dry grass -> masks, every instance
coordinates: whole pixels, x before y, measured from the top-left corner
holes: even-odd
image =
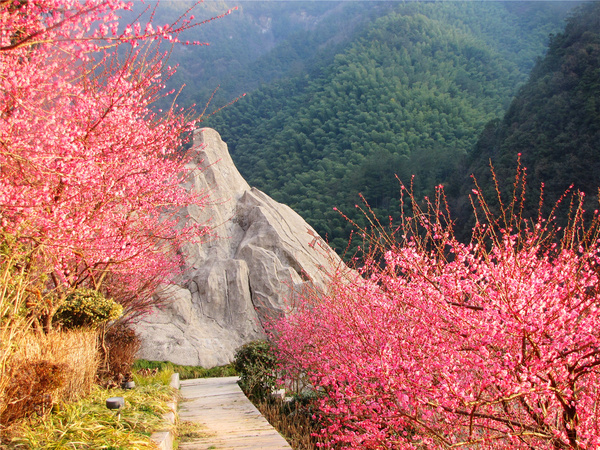
[[[21,327],[20,324],[14,322],[9,324],[3,323],[0,327],[0,425],[2,422],[2,418],[6,409],[9,407],[7,391],[15,374],[20,371],[20,364],[15,357],[15,350],[22,340],[24,327]],[[0,319],[3,319],[2,311],[0,311]]]
[[[98,365],[97,332],[88,330],[72,330],[63,332],[54,332],[47,335],[28,335],[24,346],[18,351],[17,356],[27,363],[42,360],[51,361],[56,364],[67,366],[67,371],[64,383],[57,393],[57,400],[74,400],[90,392],[94,384]]]
[[[181,421],[177,427],[177,431],[178,439],[182,441],[185,440],[202,439],[211,437],[215,435],[215,433],[208,432],[205,425],[197,422],[185,421]]]
[[[149,384],[130,390],[115,389],[107,390],[95,386],[91,393],[78,401],[60,404],[51,414],[39,417],[35,416],[16,422],[8,431],[0,448],[7,449],[47,450],[56,449],[83,449],[87,450],[106,449],[155,449],[156,445],[150,439],[151,433],[156,430],[164,430],[174,427],[162,418],[162,414],[169,410],[167,403],[174,396],[174,389],[160,384]],[[105,407],[106,398],[115,396],[124,396],[125,405],[119,416]]]
[[[309,407],[301,405],[297,402],[284,402],[280,400],[264,400],[259,403],[255,403],[255,405],[272,426],[283,436],[294,450],[318,450],[318,444],[324,441],[313,435],[319,432],[320,428],[313,418]]]
[[[14,374],[19,369],[19,365],[15,362],[15,352],[20,346],[31,321],[22,312],[27,300],[28,295],[27,291],[32,283],[31,279],[26,276],[24,266],[22,264],[23,256],[11,250],[7,243],[7,239],[4,235],[0,235],[0,419],[8,405],[6,391]]]
[[[14,421],[32,414],[43,415],[55,404],[62,401],[71,401],[89,393],[94,384],[98,362],[96,333],[92,331],[69,331],[67,332],[53,332],[47,335],[31,333],[25,334],[20,343],[11,353],[10,366],[6,366],[2,376],[5,380],[3,396],[5,406],[0,419],[0,423],[6,425]]]

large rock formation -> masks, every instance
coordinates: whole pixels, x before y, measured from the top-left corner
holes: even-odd
[[[296,294],[306,288],[324,289],[326,279],[325,272],[342,263],[337,256],[302,218],[290,208],[273,200],[261,191],[250,187],[236,169],[225,145],[216,131],[206,128],[195,131],[194,143],[199,149],[192,163],[194,167],[186,188],[210,194],[211,206],[202,209],[192,206],[180,212],[182,220],[194,220],[211,225],[218,236],[200,245],[189,245],[182,250],[185,260],[185,276],[179,286],[171,286],[161,294],[168,300],[167,305],[146,318],[136,329],[143,341],[139,357],[154,360],[167,360],[180,364],[210,367],[230,363],[237,348],[247,342],[264,337],[263,323],[284,313]]]

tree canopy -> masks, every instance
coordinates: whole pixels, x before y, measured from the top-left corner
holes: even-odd
[[[489,165],[491,161],[499,178],[503,181],[511,178],[518,155],[528,170],[529,186],[532,192],[540,193],[542,183],[547,208],[551,207],[569,187],[587,193],[590,200],[585,204],[593,211],[600,179],[600,87],[600,5],[596,3],[582,5],[569,19],[563,33],[552,35],[547,55],[536,64],[527,83],[520,89],[503,119],[488,122],[469,160],[468,174],[474,173],[482,185],[490,185]],[[537,203],[533,202],[528,205],[531,216],[537,214]],[[466,204],[459,199],[458,204]]]
[[[153,44],[157,40],[177,41],[177,32],[190,26],[190,18],[181,17],[178,25],[157,26],[139,19],[128,25],[119,24],[116,12],[129,6],[117,0],[80,2],[63,0],[47,0],[38,2],[0,2],[0,17],[3,31],[0,37],[0,204],[2,263],[14,260],[14,253],[22,253],[27,263],[19,268],[31,280],[39,280],[29,291],[36,292],[29,305],[29,316],[44,318],[48,327],[57,307],[73,289],[85,287],[95,289],[117,299],[130,315],[143,314],[153,302],[152,295],[159,284],[173,280],[179,270],[177,248],[180,242],[198,238],[206,231],[203,224],[176,229],[175,210],[190,203],[205,204],[204,194],[187,192],[180,184],[187,171],[187,157],[179,151],[184,137],[195,125],[194,117],[174,107],[157,115],[149,107],[159,96],[170,71],[165,64],[166,54]]]
[[[524,12],[513,5],[498,3],[466,3],[445,4],[411,3],[399,5],[355,35],[350,45],[338,54],[330,64],[318,66],[302,76],[283,79],[250,93],[243,100],[206,122],[218,130],[229,144],[234,161],[249,182],[295,209],[340,251],[346,247],[351,225],[332,208],[337,207],[354,220],[362,220],[353,208],[361,192],[371,206],[384,215],[399,216],[399,188],[396,175],[408,182],[414,173],[417,198],[428,193],[428,187],[443,183],[457,183],[455,176],[460,161],[471,151],[486,123],[502,114],[544,47],[548,30],[559,30],[561,13],[553,8],[534,7]]]

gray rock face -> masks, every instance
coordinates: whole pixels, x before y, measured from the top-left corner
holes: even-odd
[[[273,200],[261,191],[250,187],[236,169],[225,145],[216,131],[205,128],[194,131],[194,143],[199,149],[193,163],[193,171],[185,188],[210,194],[211,204],[203,209],[192,206],[180,212],[181,220],[191,220],[210,224],[217,236],[200,245],[188,245],[182,249],[186,266],[185,277],[178,286],[170,286],[159,294],[168,301],[167,305],[144,319],[136,328],[143,342],[138,357],[153,360],[168,360],[178,364],[200,365],[207,368],[231,362],[237,348],[247,342],[265,337],[263,325],[271,319],[285,313],[296,295],[307,288],[324,290],[327,272],[342,264],[339,258],[304,220],[290,208]]]

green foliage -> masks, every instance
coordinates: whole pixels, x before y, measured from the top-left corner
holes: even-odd
[[[132,368],[136,371],[151,371],[155,370],[162,371],[168,370],[178,374],[181,380],[189,379],[215,377],[222,377],[235,376],[238,374],[232,364],[210,368],[209,369],[198,366],[187,366],[175,364],[167,361],[151,361],[140,359],[136,359]]]
[[[277,386],[277,369],[278,361],[272,345],[269,341],[260,340],[248,343],[239,348],[236,352],[234,362],[234,366],[240,377],[239,385],[249,398],[258,399],[264,398],[268,394]]]
[[[68,295],[57,311],[54,320],[61,323],[63,327],[68,329],[73,328],[87,327],[96,328],[108,321],[116,320],[122,315],[123,307],[112,299],[104,297],[104,295],[98,291],[86,288],[80,288]]]
[[[159,369],[145,369],[137,370],[134,363],[132,369],[134,370],[133,375],[133,380],[135,383],[136,387],[149,385],[156,384],[169,385],[171,380],[172,375],[175,373],[172,368],[168,367],[163,367]]]
[[[510,106],[503,120],[490,122],[484,130],[469,160],[468,173],[474,173],[482,186],[492,186],[489,173],[489,163],[491,159],[501,185],[512,179],[518,153],[528,172],[529,198],[539,198],[540,186],[544,182],[545,215],[569,186],[588,194],[587,210],[598,209],[595,199],[600,180],[600,154],[597,149],[600,142],[600,4],[593,2],[584,5],[569,18],[565,31],[552,37],[547,55],[537,63],[527,84],[522,87]],[[537,202],[533,201],[526,205],[528,215],[536,217],[538,208]],[[455,203],[466,206],[467,191]]]
[[[563,10],[533,4],[527,11],[500,2],[484,3],[463,2],[442,3],[408,2],[393,5],[393,11],[375,20],[365,29],[357,29],[350,42],[329,64],[261,88],[206,122],[222,134],[241,173],[253,185],[297,211],[341,253],[346,247],[352,226],[332,208],[336,207],[361,226],[364,217],[354,207],[361,192],[379,217],[400,217],[398,176],[408,184],[414,174],[416,198],[430,194],[431,187],[443,183],[458,184],[464,181],[456,175],[466,155],[470,153],[486,123],[502,114],[545,45],[548,31],[558,31]]]

